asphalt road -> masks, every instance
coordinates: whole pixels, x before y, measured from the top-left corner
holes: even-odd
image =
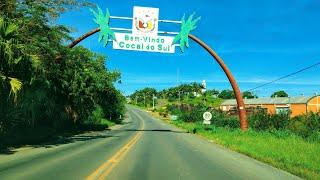
[[[0,154],[0,179],[21,179],[25,180],[48,179],[104,179],[125,180],[129,179],[140,180],[158,180],[171,179],[175,180],[230,179],[298,179],[297,177],[235,152],[231,151],[207,141],[199,137],[185,132],[152,117],[145,112],[128,106],[128,117],[123,125],[118,126],[109,131],[88,133],[64,139],[54,143],[18,149],[12,154]]]

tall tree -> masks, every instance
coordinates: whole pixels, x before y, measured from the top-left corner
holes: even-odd
[[[28,55],[24,53],[25,45],[18,41],[18,32],[19,26],[11,22],[5,22],[4,18],[0,17],[0,81],[4,90],[6,87],[10,86],[10,94],[14,95],[14,99],[16,100],[18,91],[22,88],[22,80],[31,76],[25,71],[30,67],[26,64],[30,63],[30,59]]]
[[[272,94],[271,97],[288,97],[288,95],[285,91],[281,90],[279,91],[277,91]]]
[[[124,98],[120,92],[115,88],[113,83],[120,79],[120,72],[110,72],[105,65],[105,59],[103,56],[96,54],[81,46],[71,49],[65,47],[65,41],[70,40],[69,29],[52,21],[62,13],[71,8],[75,8],[83,6],[85,1],[71,0],[3,0],[0,3],[0,103],[0,142],[3,142],[1,138],[6,135],[8,136],[13,135],[18,136],[17,133],[45,128],[49,128],[55,131],[65,130],[78,124],[91,123],[91,119],[96,119],[109,118],[116,121],[124,112]],[[59,55],[62,61],[57,62],[55,58]],[[100,116],[94,118],[91,116]]]
[[[218,96],[219,98],[226,99],[234,99],[235,97],[234,92],[231,90],[223,90],[223,92],[222,90]]]
[[[139,90],[135,91],[131,96],[130,94],[130,97],[134,102],[144,106],[151,105],[153,100],[154,95],[156,95],[158,94],[156,90],[157,89],[146,87],[148,88],[146,88]]]
[[[253,93],[249,91],[244,91],[242,94],[243,98],[249,99],[258,98],[258,96]]]
[[[214,96],[218,96],[219,95],[219,91],[214,89],[209,89],[211,90],[207,90],[205,94],[207,95]]]

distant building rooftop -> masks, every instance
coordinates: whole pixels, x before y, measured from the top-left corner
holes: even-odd
[[[247,105],[251,105],[268,104],[307,104],[310,99],[314,97],[315,96],[298,96],[296,97],[284,97],[266,98],[247,99],[244,99],[244,103]],[[230,105],[237,105],[237,103],[235,99],[228,99],[230,100],[225,100],[221,105],[221,106]]]

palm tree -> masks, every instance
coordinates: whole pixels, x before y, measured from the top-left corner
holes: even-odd
[[[0,82],[4,90],[5,86],[9,86],[10,88],[10,95],[12,94],[14,96],[14,100],[16,100],[18,92],[21,90],[22,86],[22,82],[18,79],[14,77],[10,76],[10,75],[14,74],[10,69],[20,62],[22,59],[24,55],[23,54],[23,45],[19,44],[15,38],[15,36],[19,27],[16,24],[10,23],[5,22],[4,18],[0,16]]]

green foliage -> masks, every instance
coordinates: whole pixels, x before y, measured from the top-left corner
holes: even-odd
[[[10,88],[10,95],[12,94],[14,96],[14,100],[16,101],[18,92],[22,89],[22,83],[20,79],[16,78],[17,77],[25,79],[24,74],[17,72],[17,71],[25,66],[25,68],[28,68],[28,63],[30,63],[30,58],[28,58],[24,51],[24,45],[18,42],[18,25],[7,21],[9,20],[2,17],[0,17],[0,77],[1,75],[0,82],[4,89],[9,86]]]
[[[288,125],[288,129],[294,133],[299,135],[312,141],[320,141],[320,114],[318,113],[314,113],[310,112],[309,114],[297,116],[293,118],[290,120]]]
[[[96,105],[94,110],[92,112],[88,119],[88,123],[97,124],[101,124],[101,122],[105,120],[105,115],[103,109],[100,107],[102,106]]]
[[[286,113],[278,114],[269,114],[263,111],[257,111],[249,116],[249,125],[250,129],[257,131],[261,131],[273,133],[273,132],[277,132],[276,136],[286,136],[288,133],[297,135],[302,137],[307,140],[319,142],[320,138],[320,114],[310,113],[306,115],[300,115],[290,119],[290,114]],[[203,120],[202,116],[205,111],[208,111],[208,107],[202,104],[196,105],[187,104],[177,105],[167,105],[167,110],[170,114],[177,115],[181,121],[188,122],[200,122]],[[219,110],[211,110],[212,116],[213,116],[211,122],[215,127],[221,127],[235,129],[239,129],[239,121],[238,116],[231,116]]]
[[[177,105],[167,105],[167,109],[170,114],[173,114],[178,116],[181,121],[188,122],[202,122],[203,120],[203,113],[207,111],[210,111],[206,105],[200,104],[194,105],[182,104],[181,106]],[[231,117],[224,113],[218,110],[211,110],[212,116],[212,118],[211,123],[218,127],[239,128],[239,121],[237,117],[233,116],[231,116]]]
[[[248,99],[258,98],[258,96],[249,91],[245,91],[242,93],[242,97]]]
[[[204,95],[197,97],[183,97],[182,103],[186,104],[195,105],[203,104],[207,106],[213,107],[214,108],[218,108],[223,101],[223,100],[214,96],[208,95],[209,94],[204,94]]]
[[[17,2],[17,0],[4,0],[0,2],[0,15],[2,16],[6,16],[12,18],[15,13],[16,6]]]
[[[228,90],[229,89],[225,90],[222,90],[218,95],[219,98],[224,99],[234,99],[235,97],[234,91],[232,90]],[[242,93],[242,97],[248,99],[258,98],[258,96],[249,91],[245,91]]]
[[[158,92],[158,97],[166,99],[164,98],[167,98],[171,102],[178,100],[180,96],[180,100],[192,98],[195,98],[194,93],[198,93],[197,94],[201,93],[201,84],[197,83],[193,82],[195,83],[186,84],[182,84],[178,86],[162,90],[163,91]]]
[[[179,106],[180,105],[167,105],[166,110],[167,108],[167,110],[170,114],[180,116],[182,112]]]
[[[281,91],[274,92],[271,96],[272,97],[288,97],[288,95],[285,91],[281,90]]]
[[[271,131],[278,130],[285,130],[290,120],[290,114],[286,113],[276,114],[270,114],[263,112],[258,112],[256,113],[255,113],[249,117],[249,127],[254,129],[257,130]]]
[[[125,97],[117,90],[116,90],[114,86],[109,86],[109,87],[105,89],[105,93],[99,94],[98,97],[98,104],[100,104],[103,109],[107,119],[112,122],[117,123],[121,122],[120,115],[123,117],[125,112]]]
[[[58,0],[52,1],[46,0],[24,1],[6,0],[1,2],[0,7],[0,119],[0,142],[7,137],[16,137],[14,138],[6,138],[8,144],[18,141],[29,133],[35,132],[44,133],[54,133],[71,130],[77,127],[81,127],[88,122],[95,124],[113,124],[108,119],[118,123],[125,110],[124,104],[125,100],[121,93],[115,89],[114,84],[120,77],[120,72],[110,72],[105,65],[105,57],[96,54],[81,46],[71,49],[65,47],[65,42],[71,39],[69,35],[69,29],[51,22],[51,18],[55,18],[67,10],[77,8],[87,4],[83,1],[67,0]],[[26,138],[23,142],[27,142]]]
[[[2,0],[0,3],[0,15],[3,15],[8,17],[11,18],[17,17],[17,15],[21,15],[22,12],[17,10],[17,8],[18,8],[24,12],[28,10],[33,10],[34,6],[34,5],[36,5],[40,8],[45,10],[47,16],[54,19],[58,18],[61,14],[70,10],[78,9],[81,7],[89,6],[93,6],[93,4],[87,1],[83,0],[31,0],[33,1],[25,0]],[[29,7],[33,6],[32,8]]]
[[[193,129],[197,129],[197,134],[202,136],[226,147],[272,165],[279,168],[290,172],[301,177],[308,179],[320,179],[320,168],[319,164],[320,160],[319,156],[320,148],[320,142],[309,142],[294,134],[283,131],[276,131],[270,132],[249,130],[248,132],[244,133],[238,129],[234,129],[219,127],[212,125],[207,128],[199,122],[193,123],[188,123],[181,121],[172,121],[172,123],[181,128],[185,129],[191,133]]]
[[[205,93],[206,96],[218,96],[219,95],[219,91],[214,89],[209,89],[211,90],[207,90]]]
[[[223,127],[227,128],[238,129],[240,128],[239,121],[238,117],[236,116],[230,116],[219,110],[213,110],[212,112],[211,110],[212,116],[212,121],[211,119],[212,124],[216,126],[217,127]]]
[[[231,90],[223,90],[223,92],[222,90],[218,96],[219,98],[224,99],[234,99],[235,97],[235,95],[233,91]]]
[[[146,107],[147,106],[151,106],[153,102],[153,98],[156,97],[157,93],[156,89],[147,87],[143,89],[135,91],[134,93],[130,95],[132,102],[133,103],[137,105]]]
[[[201,121],[203,120],[202,116],[204,112],[205,112],[207,108],[205,106],[201,105],[197,105],[187,110],[182,110],[180,115],[179,118],[180,119],[186,122],[192,122]]]
[[[90,115],[98,101],[99,94],[103,94],[108,95],[106,89],[112,85],[113,76],[111,80],[110,74],[106,71],[104,63],[104,58],[98,55],[94,54],[88,50],[82,47],[76,47],[68,52],[65,60],[56,67],[57,75],[51,77],[54,82],[58,82],[55,88],[62,90],[61,96],[68,100],[68,106],[77,114],[78,118],[75,118],[74,121],[84,119]]]

